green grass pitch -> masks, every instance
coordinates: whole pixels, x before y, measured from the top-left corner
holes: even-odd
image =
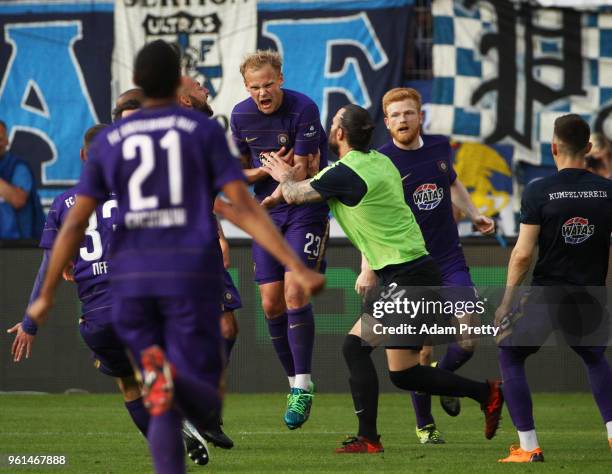
[[[546,463],[534,465],[497,465],[496,460],[507,452],[508,446],[517,440],[506,410],[498,436],[492,441],[484,440],[482,416],[474,402],[465,399],[462,414],[456,418],[445,416],[434,397],[434,415],[447,441],[445,446],[420,446],[414,434],[414,416],[408,396],[401,394],[387,394],[380,398],[379,427],[386,452],[381,455],[336,455],[331,452],[356,426],[350,395],[320,394],[316,396],[311,417],[304,428],[290,432],[282,424],[284,394],[232,395],[227,396],[225,412],[225,428],[237,445],[230,451],[211,448],[211,462],[204,468],[187,463],[189,472],[369,472],[485,473],[496,472],[578,472],[587,473],[612,472],[612,454],[608,448],[605,430],[590,394],[534,395],[536,421]],[[119,395],[2,395],[0,399],[0,454],[41,454],[54,453],[68,455],[69,463],[66,469],[38,469],[10,468],[9,472],[145,473],[152,469],[145,441],[132,425]]]

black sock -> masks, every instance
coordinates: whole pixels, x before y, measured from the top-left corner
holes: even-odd
[[[377,373],[372,361],[370,355],[373,350],[371,346],[363,345],[366,343],[360,338],[353,335],[347,335],[343,345],[343,352],[350,374],[349,383],[356,413],[359,421],[359,426],[358,435],[363,436],[371,440],[375,441],[378,435],[376,427],[379,389]]]
[[[489,387],[487,383],[474,381],[445,370],[427,366],[418,365],[402,371],[389,371],[390,377],[395,386],[402,389],[429,393],[432,395],[437,395],[461,397],[469,397],[481,403],[485,403],[488,399],[489,395]]]

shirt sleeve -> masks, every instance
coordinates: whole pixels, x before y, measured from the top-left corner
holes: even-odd
[[[11,184],[20,188],[28,194],[29,194],[32,188],[33,182],[33,178],[31,173],[26,165],[22,163],[18,163],[15,168],[11,180]]]
[[[541,210],[538,186],[538,181],[536,181],[528,184],[524,189],[521,201],[520,223],[524,224],[537,225],[541,225]]]
[[[298,119],[295,138],[294,151],[296,155],[305,156],[309,154],[316,154],[319,148],[322,130],[320,123],[320,115],[317,105],[313,104],[306,107]]]
[[[39,247],[46,249],[51,249],[60,228],[60,215],[61,195],[56,197],[51,206],[47,215],[39,245]]]
[[[318,173],[310,182],[311,186],[326,200],[334,198],[349,206],[353,206],[358,204],[367,192],[367,185],[360,176],[347,166],[340,162],[336,162]]]
[[[213,121],[210,121],[212,128],[209,138],[211,142],[205,149],[212,150],[211,162],[213,174],[213,184],[215,192],[219,192],[224,185],[232,181],[245,181],[245,176],[240,166],[239,159],[231,153],[228,143],[228,138],[220,125]]]
[[[106,185],[101,164],[102,147],[99,145],[98,136],[88,151],[88,159],[83,168],[80,180],[76,188],[76,194],[84,195],[95,199],[98,201],[105,201],[110,191]]]
[[[449,171],[448,176],[449,174],[449,184],[452,184],[451,185],[456,181],[457,177],[456,171],[454,170],[453,155],[452,149],[451,147],[450,142],[447,141],[447,155],[446,163],[448,167]]]
[[[452,162],[449,161],[449,183],[452,185],[456,180],[457,179],[457,175],[454,169]]]
[[[240,135],[236,122],[236,116],[232,113],[230,121],[230,127],[233,140],[238,150],[241,155],[250,155],[250,149],[248,145],[244,139]]]

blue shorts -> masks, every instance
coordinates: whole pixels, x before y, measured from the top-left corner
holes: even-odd
[[[96,310],[95,309],[88,312],[88,316],[80,319],[79,329],[82,337],[87,345],[92,351],[92,355],[96,368],[102,373],[110,376],[119,378],[131,376],[134,372],[125,348],[114,330],[112,323],[112,307],[107,306]]]
[[[242,303],[240,295],[232,280],[231,276],[228,271],[224,271],[224,286],[222,306],[223,306],[223,312],[231,312],[242,308]]]
[[[329,218],[305,221],[298,219],[283,223],[284,216],[280,218],[272,214],[272,219],[290,246],[308,268],[324,273],[326,265],[324,257],[329,233]],[[284,274],[288,270],[258,244],[253,241],[253,256],[255,280],[259,285],[284,280]]]

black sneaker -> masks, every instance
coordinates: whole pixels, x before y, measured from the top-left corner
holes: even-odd
[[[185,420],[183,424],[182,433],[187,453],[190,459],[195,463],[199,465],[206,465],[209,461],[209,453],[207,444],[205,440],[191,423]]]
[[[222,427],[222,422],[217,427],[203,431],[202,435],[207,441],[211,443],[215,446],[224,449],[232,449],[234,445],[233,440],[223,432]]]
[[[460,414],[461,408],[460,398],[456,397],[444,396],[440,396],[440,402],[441,406],[446,413],[450,416],[455,417]]]
[[[460,414],[461,408],[460,398],[456,397],[446,396],[440,396],[440,404],[443,409],[449,416],[454,417],[458,416]],[[439,362],[435,361],[431,363],[431,367],[437,367],[438,363]]]

